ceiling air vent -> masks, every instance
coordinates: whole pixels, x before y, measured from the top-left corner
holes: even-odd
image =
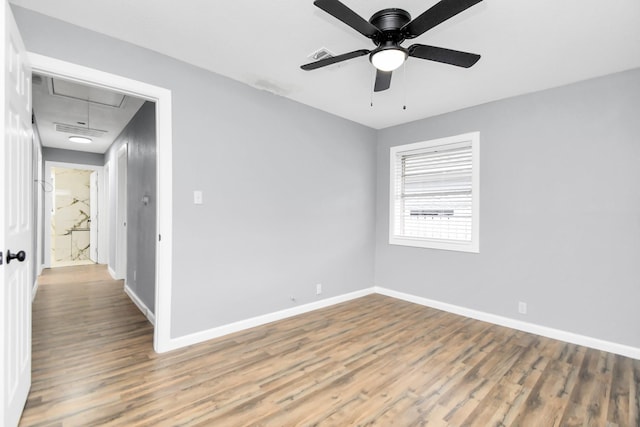
[[[315,61],[328,58],[336,56],[333,53],[327,49],[323,47],[307,56],[312,60]]]
[[[58,133],[59,132],[74,134],[78,135],[96,137],[100,137],[107,133],[107,130],[102,130],[84,127],[77,126],[68,124],[58,123],[54,123],[55,129]]]

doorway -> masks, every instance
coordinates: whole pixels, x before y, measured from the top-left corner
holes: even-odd
[[[46,169],[45,176],[51,190],[46,199],[47,223],[47,268],[75,267],[96,263],[104,264],[113,278],[124,280],[124,290],[150,321],[154,324],[155,292],[155,241],[157,208],[155,200],[156,176],[156,144],[155,103],[104,89],[67,81],[63,78],[34,74],[33,95],[34,114],[39,125],[36,130],[43,147]],[[113,164],[114,168],[107,168],[114,176],[101,177],[104,165]],[[104,221],[113,223],[111,235],[104,233]],[[102,194],[108,194],[107,187],[111,190],[109,203],[104,202]],[[70,163],[52,162],[62,158]]]
[[[91,228],[96,228],[96,224],[92,224],[90,212],[91,201],[90,196],[90,177],[93,172],[89,170],[53,167],[51,179],[53,190],[53,204],[51,214],[51,263],[52,267],[83,265],[94,263],[89,257],[92,251],[90,239]]]
[[[107,252],[106,213],[102,211],[106,205],[103,188],[103,175],[101,166],[45,161],[45,176],[51,190],[45,193],[45,216],[44,267],[51,268],[84,265],[97,263],[104,264],[108,263]]]
[[[30,53],[29,58],[34,72],[52,77],[56,77],[81,84],[107,89],[155,102],[156,124],[156,140],[157,158],[155,199],[157,203],[156,216],[155,287],[155,307],[154,349],[158,352],[168,351],[178,345],[173,344],[170,335],[170,310],[172,251],[172,165],[171,152],[172,148],[171,129],[172,116],[171,111],[171,94],[169,90],[52,58]]]

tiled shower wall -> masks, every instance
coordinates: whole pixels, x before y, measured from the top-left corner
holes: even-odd
[[[72,265],[76,263],[85,263],[89,261],[90,235],[89,231],[90,207],[89,203],[90,197],[90,180],[91,170],[70,169],[54,167],[52,172],[55,189],[55,193],[51,224],[52,230],[52,260],[54,264]]]

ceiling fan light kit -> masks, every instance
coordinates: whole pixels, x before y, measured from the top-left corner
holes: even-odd
[[[377,47],[372,50],[363,49],[323,59],[300,66],[304,70],[309,71],[368,54],[370,62],[377,69],[374,87],[375,92],[387,90],[390,86],[392,72],[398,68],[410,57],[434,61],[467,68],[473,65],[480,59],[480,55],[454,50],[419,44],[414,44],[406,48],[400,46],[405,40],[415,38],[483,0],[442,0],[413,20],[407,11],[395,8],[384,9],[377,12],[367,21],[338,0],[315,0],[314,5],[341,21],[371,40]]]
[[[408,56],[408,51],[405,49],[398,46],[391,46],[389,47],[380,47],[374,50],[370,55],[370,61],[376,69],[387,72],[394,71],[402,65]]]

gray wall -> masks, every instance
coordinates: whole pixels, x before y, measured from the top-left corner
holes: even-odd
[[[101,166],[105,163],[105,158],[104,154],[92,153],[48,147],[43,147],[43,160],[46,161],[62,162],[67,163],[83,164],[97,166]]]
[[[172,336],[179,336],[301,304],[370,287],[373,282],[375,211],[375,131],[367,128],[158,54],[27,10],[12,6],[27,49],[33,52],[95,68],[170,89],[173,97],[173,263]],[[193,202],[193,190],[204,191],[204,204],[196,206]],[[315,296],[315,284],[324,284],[323,295]]]
[[[378,137],[377,239],[375,280],[377,285],[435,300],[640,348],[640,200],[638,188],[640,178],[640,69],[626,72],[555,89],[496,102],[380,131]],[[480,254],[474,254],[388,245],[389,146],[470,132],[481,131]],[[517,301],[527,302],[529,313],[524,316],[517,313]]]
[[[127,143],[127,262],[126,283],[131,290],[146,306],[151,312],[155,313],[155,278],[156,214],[157,207],[156,196],[156,146],[155,103],[146,102],[118,136],[105,155],[105,159],[109,164],[109,210],[113,213],[110,217],[109,257],[111,266],[115,271],[116,253],[116,225],[115,218],[117,194],[117,155],[121,146]],[[143,203],[143,196],[148,196],[148,204]]]

